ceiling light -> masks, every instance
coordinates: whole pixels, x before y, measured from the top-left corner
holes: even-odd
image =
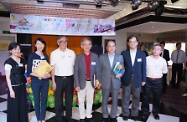
[[[164,10],[164,6],[162,5],[161,5],[154,10],[156,11],[154,11],[156,16],[161,16]]]
[[[96,0],[94,1],[98,4],[102,4],[104,0]]]
[[[115,7],[117,4],[118,6],[118,4],[120,0],[109,0],[112,6]]]
[[[132,9],[134,10],[138,9],[138,8],[141,4],[142,0],[133,0],[131,4]]]
[[[96,4],[96,8],[102,8],[102,4],[104,0],[95,0]]]
[[[160,4],[159,1],[150,1],[152,2],[148,3],[148,6],[151,8],[149,9],[155,10],[159,5]]]

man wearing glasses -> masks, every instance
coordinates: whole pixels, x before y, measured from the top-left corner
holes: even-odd
[[[66,108],[65,106],[66,116],[66,120],[67,122],[71,122],[72,110],[72,104],[74,87],[73,72],[74,63],[75,59],[75,52],[67,48],[68,38],[65,36],[59,36],[57,39],[57,43],[59,47],[51,53],[50,60],[50,64],[51,64],[53,68],[52,72],[52,76],[53,90],[55,90],[55,110],[57,122],[61,122],[63,121],[62,118],[64,116],[63,101],[63,94],[65,93],[65,99]]]

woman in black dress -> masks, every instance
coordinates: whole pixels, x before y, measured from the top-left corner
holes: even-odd
[[[25,67],[26,63],[24,59],[22,58],[20,58],[20,45],[14,42],[12,42],[11,44],[10,42],[8,49],[11,54],[10,58],[7,59],[4,64],[5,66],[5,70],[7,83],[9,91],[8,95],[8,99],[7,110],[8,110],[7,115],[7,122],[28,122],[28,115],[27,106],[26,87],[26,79],[24,75],[25,71]]]

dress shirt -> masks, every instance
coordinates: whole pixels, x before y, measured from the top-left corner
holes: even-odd
[[[185,62],[185,57],[186,57],[185,52],[183,50],[175,50],[172,52],[172,54],[171,54],[171,59],[173,63],[176,63],[179,64]],[[179,54],[177,54],[178,52]],[[177,59],[178,56],[178,59]],[[179,55],[177,56],[177,55]],[[179,51],[179,52],[178,51]]]
[[[91,55],[90,54],[88,55],[84,54],[85,58],[86,66],[86,78],[89,79],[90,79],[90,66],[91,68],[90,64],[91,60]]]
[[[57,76],[69,76],[73,75],[73,70],[75,59],[75,55],[74,51],[71,50],[67,48],[66,49],[63,53],[63,50],[62,52],[59,48],[55,50],[51,53],[50,60],[50,64],[55,66],[55,73],[53,73]]]
[[[146,71],[146,76],[150,78],[160,78],[164,75],[162,74],[166,74],[168,71],[166,60],[163,58],[162,57],[156,58],[152,55],[150,56],[149,56],[145,59],[147,60]]]
[[[162,49],[161,56],[162,58],[164,55],[164,49]]]
[[[137,50],[134,51],[130,50],[130,54],[132,63],[132,66],[134,66],[134,63],[136,55]]]
[[[108,53],[108,55],[111,67],[112,67],[114,58],[115,53],[112,55]]]

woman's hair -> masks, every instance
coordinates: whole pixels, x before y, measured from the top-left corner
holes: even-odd
[[[35,45],[37,42],[38,41],[39,41],[44,44],[44,50],[43,48],[42,52],[45,53],[46,47],[46,43],[44,39],[42,38],[37,38],[35,41]],[[38,48],[34,47],[34,51],[37,51],[37,49]]]
[[[8,51],[9,51],[18,47],[19,46],[20,48],[20,45],[19,44],[15,42],[11,42],[8,47]]]

